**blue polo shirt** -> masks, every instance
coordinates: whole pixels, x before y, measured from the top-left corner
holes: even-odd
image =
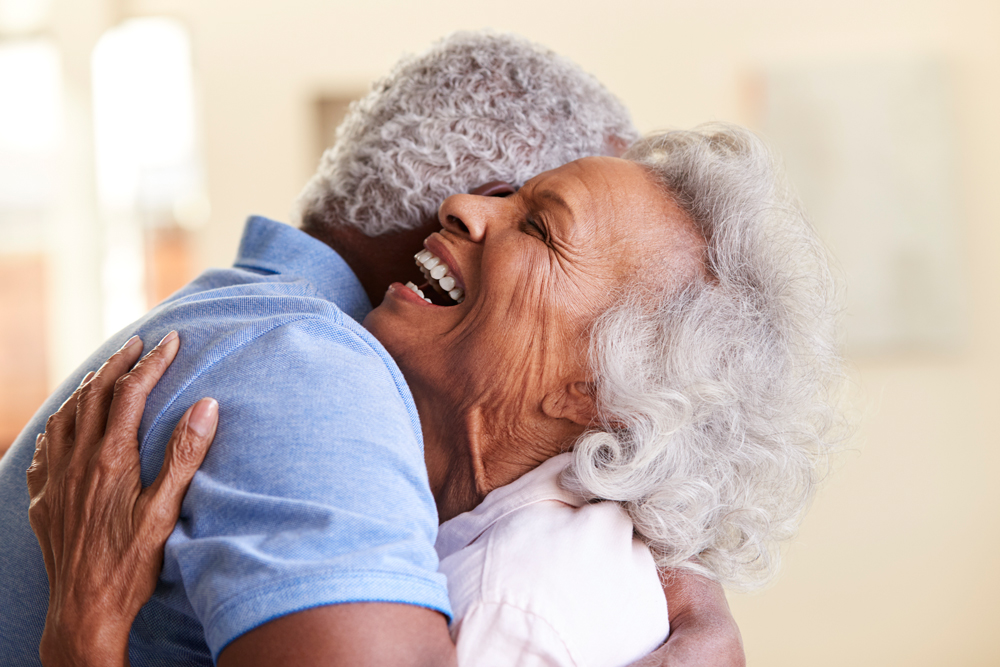
[[[0,665],[35,665],[47,606],[47,581],[41,554],[28,522],[25,471],[31,460],[36,434],[88,371],[95,369],[133,334],[140,335],[148,351],[172,328],[180,333],[181,346],[175,361],[149,397],[139,433],[143,485],[149,485],[158,474],[170,434],[185,410],[201,397],[212,396],[220,403],[220,419],[216,438],[185,499],[179,523],[166,545],[163,571],[153,598],[144,606],[131,630],[131,665],[210,665],[227,643],[271,619],[316,606],[357,601],[400,602],[450,613],[446,584],[434,548],[438,520],[425,469],[421,431],[414,402],[400,372],[382,346],[358,323],[371,308],[363,289],[345,262],[329,247],[298,230],[263,218],[249,219],[234,268],[206,272],[97,350],[44,404],[0,462]]]

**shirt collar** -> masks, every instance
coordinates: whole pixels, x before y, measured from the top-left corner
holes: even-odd
[[[260,216],[252,216],[247,219],[234,266],[277,274],[288,274],[301,277],[309,281],[322,296],[335,304],[350,317],[359,322],[371,311],[372,306],[361,284],[346,262],[331,247],[307,234],[286,224]]]
[[[584,498],[562,487],[559,483],[560,474],[572,461],[572,453],[564,453],[549,459],[508,485],[496,489],[489,493],[480,505],[470,511],[457,516],[440,525],[435,547],[441,560],[470,544],[491,526],[510,513],[534,503],[547,500],[556,500],[575,507],[581,507],[587,502]]]

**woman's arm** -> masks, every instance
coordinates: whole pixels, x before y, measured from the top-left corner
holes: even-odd
[[[174,331],[136,365],[142,350],[141,340],[134,336],[95,373],[89,374],[74,393],[47,422],[45,432],[38,436],[35,454],[26,476],[31,499],[29,518],[41,548],[49,581],[49,607],[39,651],[44,665],[98,665],[117,667],[128,664],[128,635],[135,616],[153,592],[162,565],[163,547],[177,520],[184,495],[191,480],[206,455],[217,425],[217,405],[213,399],[202,399],[189,408],[175,428],[168,445],[162,469],[152,486],[142,489],[137,435],[147,396],[173,360],[180,343]]]
[[[654,653],[635,663],[630,667],[742,667],[746,664],[740,631],[731,613],[722,587],[718,583],[689,571],[671,569],[662,578],[664,592],[667,597],[671,631],[667,642]]]

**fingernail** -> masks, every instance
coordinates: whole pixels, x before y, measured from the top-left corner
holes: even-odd
[[[137,343],[141,340],[138,335],[134,335],[121,347],[119,351],[123,351],[131,347]]]
[[[170,342],[177,337],[177,331],[171,331],[162,339],[158,345],[161,346],[166,344]]]
[[[199,401],[195,406],[189,419],[189,427],[198,435],[203,437],[209,434],[216,418],[218,405],[216,399],[208,398]]]

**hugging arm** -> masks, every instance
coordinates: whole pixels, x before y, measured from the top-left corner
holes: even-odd
[[[176,523],[186,489],[205,456],[217,423],[217,407],[213,399],[203,399],[187,410],[171,436],[162,470],[152,485],[142,489],[137,435],[146,397],[171,362],[180,344],[174,332],[136,365],[143,346],[135,336],[95,373],[89,373],[75,392],[46,423],[46,431],[38,436],[33,461],[27,472],[30,501],[29,520],[39,542],[49,582],[49,606],[39,652],[44,665],[127,665],[127,644],[131,623],[154,589],[163,558],[163,546]]]
[[[664,593],[667,597],[671,631],[667,642],[658,650],[629,667],[744,667],[746,663],[739,629],[731,613],[723,590],[720,584],[692,572],[681,570],[671,570],[663,576]]]
[[[148,489],[141,489],[137,436],[146,398],[177,353],[179,340],[166,340],[133,368],[142,345],[125,346],[83,384],[47,423],[46,432],[40,436],[28,478],[31,506],[29,516],[43,553],[50,590],[49,609],[40,647],[43,664],[120,667],[128,664],[128,636],[134,618],[153,592],[163,560],[164,546],[178,518],[185,491],[210,446],[217,423],[216,405],[204,398],[185,413],[174,430],[159,477]],[[222,651],[217,664],[226,665],[446,665],[454,663],[454,649],[442,614],[412,605],[376,603],[323,606],[283,616],[241,635]]]

